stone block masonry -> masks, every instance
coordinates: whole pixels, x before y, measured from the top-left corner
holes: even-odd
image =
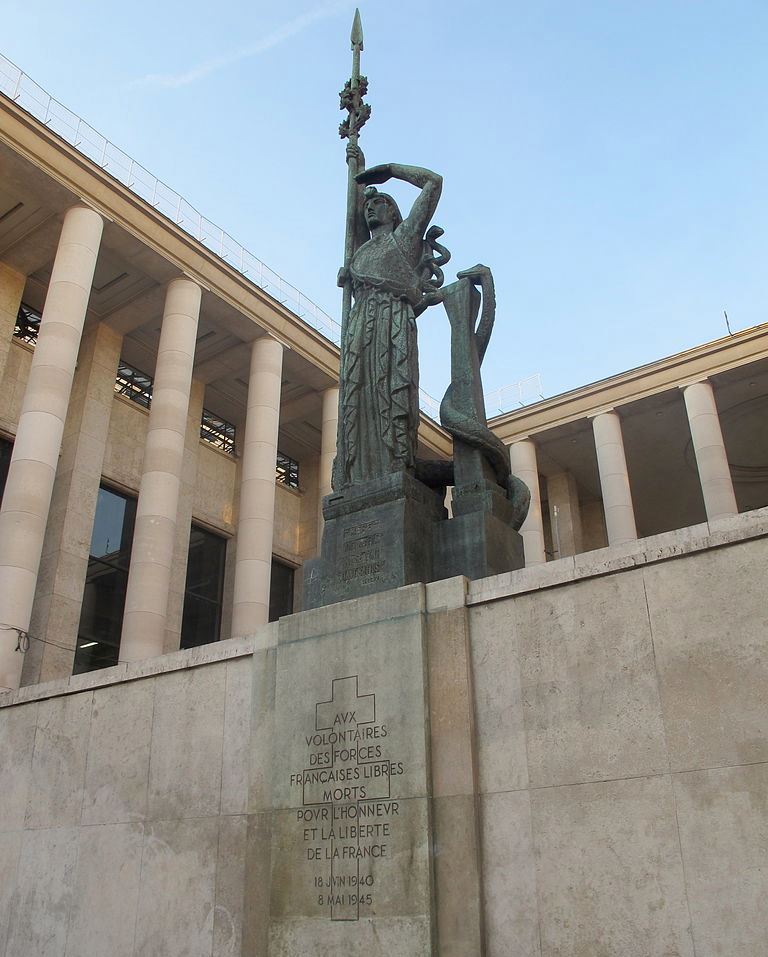
[[[0,956],[5,957],[144,957],[273,955],[495,957],[759,957],[768,938],[766,809],[768,802],[767,648],[764,572],[768,555],[768,509],[468,583],[461,579],[418,585],[302,613],[260,629],[253,635],[37,686],[0,696]]]
[[[254,936],[251,953],[260,957],[295,957],[310,953],[383,954],[381,939],[397,941],[397,953],[414,957],[434,953],[428,692],[425,665],[425,599],[423,586],[415,585],[349,603],[336,604],[281,620],[275,647],[253,655],[257,685],[270,687],[269,706],[257,710],[253,729],[272,741],[262,785],[252,795],[251,811],[268,822],[269,840],[262,842],[260,872],[270,873],[268,887],[247,895]]]

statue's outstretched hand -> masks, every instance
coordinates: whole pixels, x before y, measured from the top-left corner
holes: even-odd
[[[393,175],[392,168],[392,164],[384,164],[372,167],[357,174],[355,178],[358,183],[365,185],[376,185],[384,183],[391,179]]]

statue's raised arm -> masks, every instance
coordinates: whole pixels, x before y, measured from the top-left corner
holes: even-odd
[[[406,182],[421,190],[413,204],[410,214],[396,227],[395,233],[403,249],[413,257],[415,264],[421,259],[424,235],[436,211],[442,190],[442,176],[425,168],[392,163],[379,165],[363,171],[356,176],[357,182],[367,186],[379,185],[394,179]]]

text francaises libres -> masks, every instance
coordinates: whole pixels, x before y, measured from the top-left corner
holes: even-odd
[[[400,802],[393,798],[393,780],[404,773],[403,762],[392,760],[390,731],[386,723],[373,720],[352,702],[347,709],[334,710],[331,727],[311,731],[303,736],[308,754],[305,768],[290,775],[290,785],[302,795],[296,813],[301,832],[303,857],[310,863],[312,887],[317,903],[333,919],[354,920],[374,906],[377,861],[384,863],[392,857],[396,823],[401,811]]]

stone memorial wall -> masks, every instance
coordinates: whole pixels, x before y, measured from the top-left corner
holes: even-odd
[[[252,796],[259,813],[270,815],[271,840],[262,847],[264,871],[270,872],[270,894],[255,903],[254,924],[269,930],[256,948],[256,954],[300,954],[335,947],[344,952],[343,935],[354,936],[354,954],[375,952],[379,937],[397,934],[401,954],[415,956],[431,952],[432,894],[430,847],[428,708],[424,649],[425,615],[423,586],[387,592],[351,607],[335,605],[283,619],[277,631],[277,647],[253,655],[257,684],[270,690],[255,711],[255,733],[271,741],[260,778],[263,783]]]
[[[406,588],[292,616],[246,640],[229,641],[20,691],[0,699],[0,953],[4,957],[164,957],[468,955],[538,957],[758,957],[766,943],[768,743],[765,569],[768,556],[768,509],[712,526],[700,526],[471,583],[458,579]]]

